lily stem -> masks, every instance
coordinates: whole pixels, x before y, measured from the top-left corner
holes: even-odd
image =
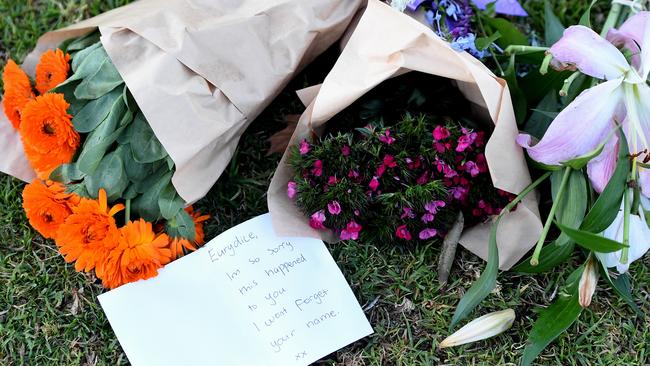
[[[628,264],[629,246],[629,241],[630,221],[631,207],[629,194],[631,189],[626,189],[623,199],[624,199],[624,210],[623,233],[623,243],[624,247],[621,252],[620,263],[623,264]]]
[[[622,11],[622,4],[613,2],[611,8],[600,35],[605,38],[608,32],[608,31],[616,25],[618,21]]]
[[[529,53],[546,51],[550,48],[546,47],[535,46],[519,45],[509,45],[504,51],[506,55],[516,54]]]
[[[127,199],[125,203],[125,223],[128,223],[130,220],[131,199]]]
[[[572,84],[578,76],[582,75],[581,74],[578,70],[572,74],[566,79],[564,80],[563,85],[563,86],[559,92],[559,95],[563,97],[568,95],[569,90]]]
[[[564,192],[572,171],[572,168],[566,166],[564,173],[559,189],[555,198],[542,232],[540,237],[537,243],[532,257],[530,263],[533,266],[537,266],[539,263],[539,258],[544,243],[549,231],[559,204],[561,202]]]

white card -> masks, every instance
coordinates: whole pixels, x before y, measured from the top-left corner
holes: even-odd
[[[373,332],[351,289],[322,241],[309,238],[281,238],[274,234],[269,213],[257,217],[226,231],[197,251],[169,264],[154,278],[122,286],[98,297],[111,325],[131,363],[135,366],[163,365],[307,365]]]

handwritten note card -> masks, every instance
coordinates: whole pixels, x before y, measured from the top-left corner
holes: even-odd
[[[277,237],[273,232],[270,216],[266,214],[250,220],[223,233],[196,252],[169,264],[155,278],[126,285],[99,296],[99,300],[128,358],[134,366],[165,365],[307,365],[371,333],[372,329],[345,279],[322,242],[314,239]]]

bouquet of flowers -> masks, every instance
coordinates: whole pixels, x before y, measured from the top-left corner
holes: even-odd
[[[60,253],[80,271],[93,271],[106,287],[113,288],[128,282],[155,276],[159,268],[204,243],[203,224],[209,217],[194,210],[190,204],[202,198],[218,178],[232,156],[243,131],[282,89],[295,73],[329,47],[341,36],[362,1],[316,1],[307,3],[291,0],[266,3],[246,1],[235,4],[213,3],[188,7],[185,1],[160,2],[143,0],[42,36],[21,67],[9,60],[3,74],[4,88],[2,122],[0,136],[6,143],[1,145],[0,170],[30,182],[25,188],[23,205],[31,225],[45,237],[55,240]],[[291,35],[269,43],[246,42],[247,39],[273,33],[276,26]],[[253,69],[240,61],[258,53]],[[236,42],[244,57],[225,43]],[[266,22],[257,22],[256,15],[266,12]],[[286,62],[273,62],[281,54]]]
[[[289,163],[294,170],[294,179],[288,182],[288,195],[309,218],[310,227],[318,230],[331,229],[341,240],[388,241],[402,242],[432,240],[445,237],[461,213],[464,225],[471,227],[500,212],[510,194],[493,188],[484,152],[487,137],[486,132],[476,129],[469,120],[461,121],[449,117],[423,113],[412,115],[408,112],[395,120],[396,111],[422,109],[423,105],[454,109],[453,101],[446,103],[437,95],[435,104],[420,88],[409,89],[406,85],[413,84],[414,76],[420,80],[419,85],[443,84],[439,92],[463,100],[445,80],[409,75],[384,83],[366,95],[361,102],[359,116],[348,116],[356,106],[347,108],[348,113],[335,117],[328,125],[340,132],[326,131],[323,137],[311,142],[304,139],[290,149]],[[354,131],[344,130],[360,123],[367,123]],[[392,93],[390,101],[382,100],[381,94]],[[347,119],[347,123],[338,122]]]
[[[30,224],[46,238],[54,239],[66,262],[74,262],[78,271],[94,271],[106,287],[113,288],[126,283],[155,276],[158,268],[205,243],[202,224],[208,217],[185,206],[171,182],[175,164],[155,136],[99,41],[97,32],[68,43],[66,47],[45,52],[37,65],[34,86],[18,65],[10,60],[2,76],[5,87],[4,110],[13,125],[20,133],[27,158],[37,175],[36,179],[24,188],[23,205]]]
[[[613,3],[599,34],[594,31],[590,19],[592,3],[587,8],[579,24],[565,28],[546,3],[546,45],[527,46],[512,40],[525,38],[514,25],[507,23],[514,32],[500,41],[509,60],[506,73],[510,73],[508,81],[519,97],[522,132],[516,138],[517,143],[526,150],[537,178],[513,202],[523,199],[550,179],[550,192],[543,190],[550,202],[544,226],[531,255],[512,269],[518,272],[534,274],[552,271],[576,257],[582,262],[565,280],[552,304],[541,310],[531,330],[522,358],[522,365],[530,365],[545,348],[572,325],[584,310],[590,306],[600,280],[622,298],[639,318],[643,319],[644,315],[632,294],[632,283],[628,272],[631,264],[644,256],[650,248],[650,225],[648,219],[650,188],[649,158],[650,124],[650,90],[647,83],[650,66],[650,13],[635,6],[626,9],[619,3]],[[498,238],[494,234],[489,241],[492,251],[485,271],[460,302],[456,313],[467,314],[487,296],[495,286],[498,273]],[[488,336],[514,319],[514,312],[507,316],[497,314],[488,321],[483,319],[474,323],[474,335],[481,332]],[[525,122],[529,103],[537,107]],[[536,85],[530,92],[523,92],[523,85]],[[499,38],[498,31],[484,36]],[[452,327],[463,317],[454,317]],[[493,231],[498,230],[498,219]]]

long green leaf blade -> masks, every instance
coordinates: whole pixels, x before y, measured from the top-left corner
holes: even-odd
[[[618,242],[601,236],[597,234],[592,233],[576,229],[573,229],[558,223],[556,224],[562,231],[564,233],[581,246],[592,251],[603,253],[608,253],[615,252],[628,246]]]

